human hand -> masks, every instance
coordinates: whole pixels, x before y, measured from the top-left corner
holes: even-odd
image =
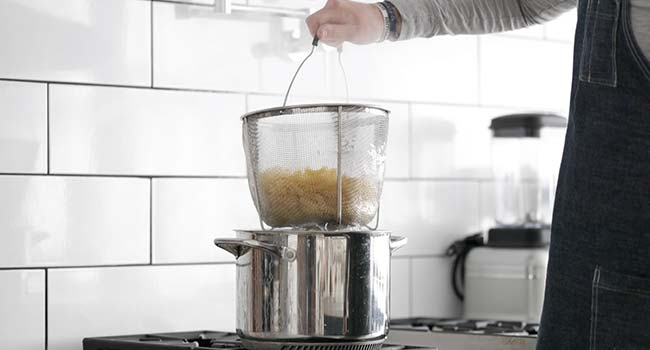
[[[340,47],[343,42],[350,42],[356,44],[367,44],[379,41],[381,39],[384,29],[384,19],[380,10],[373,4],[360,3],[347,0],[328,0],[325,6],[320,10],[309,16],[306,21],[312,36],[317,35],[320,41],[331,46]]]

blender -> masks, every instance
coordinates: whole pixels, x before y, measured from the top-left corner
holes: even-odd
[[[468,319],[493,319],[533,323],[539,323],[543,303],[554,196],[562,153],[565,129],[567,122],[563,117],[546,113],[527,113],[501,116],[493,119],[490,127],[492,134],[492,161],[494,181],[494,216],[496,225],[489,229],[485,245],[471,249],[463,262],[464,288],[464,317]]]

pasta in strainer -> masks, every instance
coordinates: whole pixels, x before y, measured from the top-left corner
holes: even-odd
[[[337,225],[337,176],[336,169],[323,167],[317,170],[308,169],[300,171],[293,171],[281,168],[273,168],[262,172],[260,179],[260,202],[266,223],[273,227],[280,227],[314,225]],[[351,177],[342,175],[342,225],[366,225],[372,220],[376,212],[378,199],[378,184],[366,178]]]

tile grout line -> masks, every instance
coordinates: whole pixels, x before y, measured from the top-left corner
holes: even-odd
[[[408,170],[407,168],[408,174],[407,179],[414,179],[414,158],[413,154],[414,150],[413,127],[413,104],[409,102],[407,105],[408,114],[407,118],[408,138]]]
[[[235,261],[194,261],[192,262],[174,262],[149,264],[148,262],[144,263],[105,264],[91,265],[59,265],[37,266],[22,266],[0,267],[0,271],[27,270],[73,269],[88,268],[103,268],[126,267],[140,267],[163,266],[179,266],[226,265],[235,264]],[[446,258],[447,256],[443,254],[434,254],[430,255],[422,255],[400,256],[394,257],[398,260],[410,260],[414,258]]]
[[[0,267],[0,271],[24,270],[63,269],[82,269],[105,268],[137,267],[174,266],[190,266],[219,265],[228,265],[236,263],[234,262],[217,261],[213,262],[187,262],[165,263],[161,263],[149,264],[148,262],[144,263],[122,264],[91,265],[50,266],[30,266]]]
[[[272,97],[283,96],[278,93],[267,93],[259,91],[247,91],[206,89],[157,86],[151,87],[149,83],[145,85],[128,85],[101,83],[75,82],[63,81],[28,79],[2,78],[0,76],[0,81],[14,82],[37,83],[55,85],[83,86],[90,87],[135,89],[159,91],[170,91],[219,94],[245,95],[258,96],[267,96]],[[370,98],[354,97],[354,99],[361,99],[378,103],[413,104],[455,107],[506,109],[516,110],[517,109],[522,109],[539,108],[534,106],[512,105],[500,105],[473,103],[459,103],[440,101],[408,100],[396,100],[381,98]],[[298,97],[308,97],[318,98],[322,96],[306,95],[295,95]],[[333,98],[339,98],[334,95]]]
[[[188,179],[241,180],[247,179],[247,176],[222,176],[216,175],[212,176],[208,175],[133,175],[107,174],[80,174],[58,173],[31,173],[9,172],[0,172],[0,176],[14,176],[37,177],[41,176],[62,177],[98,178],[129,179]],[[452,177],[414,177],[406,178],[386,177],[385,182],[417,182],[454,183],[474,183],[478,181],[492,181],[492,178]]]
[[[48,284],[49,286],[48,277],[48,270],[46,267],[44,270],[45,275],[45,279],[44,302],[44,346],[45,350],[48,350],[49,342],[48,335],[49,337],[48,324],[48,311],[49,307]]]
[[[77,177],[100,178],[114,178],[143,179],[161,178],[162,179],[168,178],[175,179],[175,178],[180,179],[247,179],[244,175],[240,176],[198,175],[135,175],[113,174],[86,174],[78,173],[80,174],[60,173],[35,173],[13,172],[0,172],[0,176],[44,176],[48,175],[62,177]]]
[[[149,264],[153,266],[153,218],[152,220],[153,214],[153,178],[150,178],[149,189],[150,190],[149,197]]]
[[[82,86],[93,87],[116,88],[136,89],[147,90],[177,91],[186,92],[209,93],[232,94],[244,94],[250,91],[222,90],[212,89],[190,88],[173,87],[157,86],[152,88],[149,83],[142,85],[128,85],[122,84],[100,83],[73,81],[42,80],[36,79],[0,78],[0,81],[14,82],[35,83],[48,84],[63,85]],[[278,95],[269,93],[268,95]],[[264,94],[260,92],[259,94]]]
[[[151,88],[155,87],[154,86],[154,27],[153,20],[154,22],[153,9],[153,0],[150,0],[150,76]]]
[[[50,85],[49,82],[46,86],[46,133],[47,159],[46,170],[47,174],[50,174],[51,160],[51,153],[50,130]]]
[[[151,264],[147,263],[104,264],[92,265],[62,265],[40,266],[22,266],[0,267],[0,271],[21,270],[38,270],[65,269],[96,268],[132,267],[170,266],[185,266],[218,265],[227,265],[234,264],[234,261],[195,261],[193,262],[181,262],[159,263]],[[447,256],[443,254],[434,254],[432,255],[422,255],[398,256],[395,258],[400,259],[409,260],[410,265],[413,258],[444,258]]]

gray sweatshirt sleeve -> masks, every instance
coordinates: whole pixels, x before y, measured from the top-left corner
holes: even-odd
[[[390,0],[399,11],[402,18],[402,25],[399,40],[403,40],[418,37],[429,37],[439,35],[472,34],[478,34],[508,31],[549,21],[557,17],[562,13],[576,7],[576,0]]]

